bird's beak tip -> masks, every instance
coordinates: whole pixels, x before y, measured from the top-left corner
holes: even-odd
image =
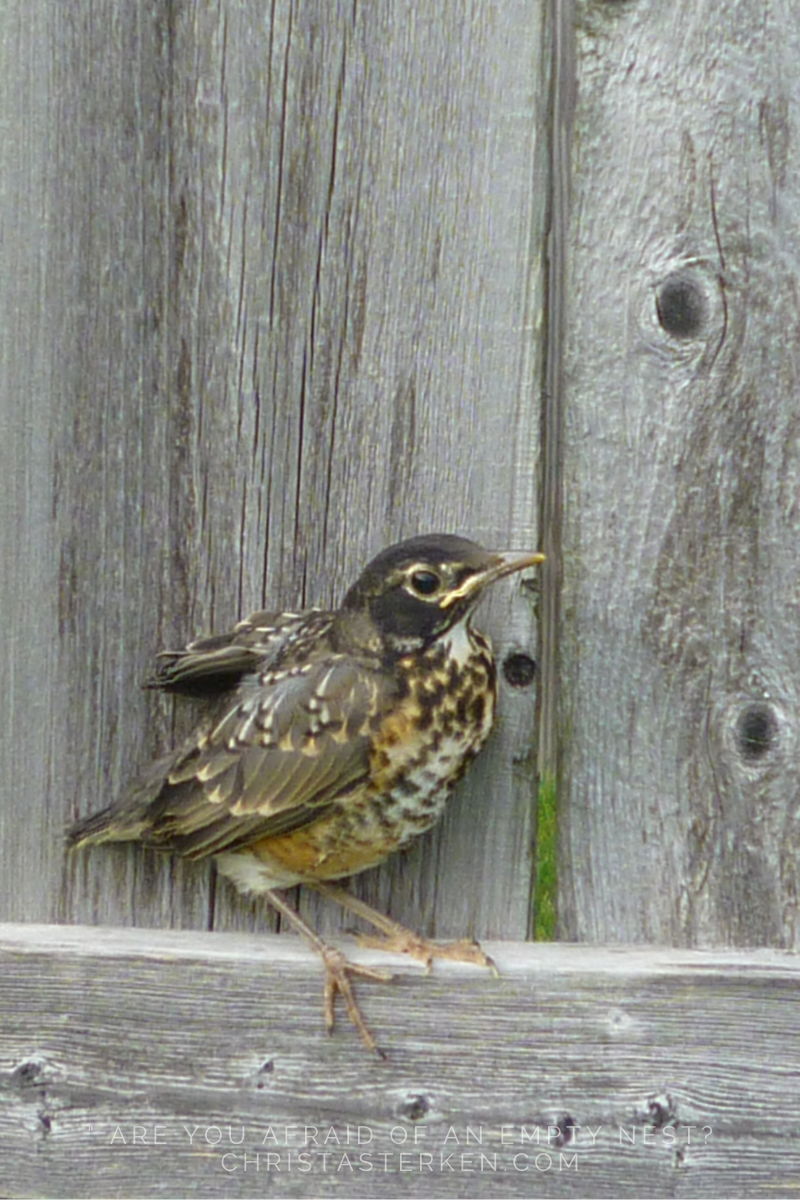
[[[513,572],[544,563],[546,557],[542,552],[516,551],[508,551],[498,555],[500,569],[502,574]]]

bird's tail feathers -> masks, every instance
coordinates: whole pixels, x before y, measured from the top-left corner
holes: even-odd
[[[136,813],[121,814],[113,805],[105,809],[86,817],[68,827],[65,833],[65,837],[68,849],[116,841],[123,842],[137,839],[143,831],[144,821],[136,819]]]
[[[147,840],[144,836],[151,826],[155,815],[154,804],[166,781],[170,771],[183,754],[181,747],[154,761],[122,794],[113,804],[70,825],[65,832],[66,843],[70,849],[110,842],[123,842],[137,840]]]

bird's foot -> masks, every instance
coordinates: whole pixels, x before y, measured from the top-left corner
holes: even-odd
[[[383,1060],[387,1057],[380,1048],[364,1017],[354,991],[351,980],[353,976],[379,982],[391,982],[395,976],[389,971],[364,966],[351,962],[341,950],[325,945],[321,953],[326,973],[323,1002],[324,1021],[329,1034],[333,1032],[335,1024],[335,1003],[337,995],[341,995],[349,1018],[359,1033],[366,1048]]]
[[[423,962],[428,973],[431,969],[435,958],[469,963],[487,968],[497,977],[499,972],[494,962],[474,939],[466,938],[451,942],[436,942],[413,932],[340,887],[326,883],[317,883],[315,887],[317,891],[331,899],[355,915],[367,921],[380,932],[380,936],[357,933],[356,937],[361,945],[389,952],[404,953]]]
[[[337,995],[341,995],[351,1022],[358,1031],[366,1048],[382,1059],[386,1057],[367,1024],[355,995],[351,978],[358,977],[377,982],[391,982],[395,976],[388,970],[364,966],[351,962],[342,951],[327,944],[277,891],[271,890],[268,894],[270,902],[302,936],[323,961],[326,973],[323,997],[323,1016],[328,1033],[332,1034],[335,1023],[335,1003]]]
[[[379,936],[357,933],[357,939],[360,945],[389,952],[404,953],[423,962],[427,973],[431,971],[434,958],[469,963],[490,969],[495,976],[500,976],[495,962],[484,951],[477,941],[467,938],[449,942],[439,942],[429,939],[397,925],[395,929]]]

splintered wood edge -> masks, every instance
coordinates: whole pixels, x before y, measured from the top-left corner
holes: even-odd
[[[317,966],[319,958],[295,935],[224,933],[120,927],[0,923],[0,954],[32,953],[104,958],[270,962],[301,966]],[[611,976],[690,973],[732,975],[783,975],[800,977],[800,954],[767,948],[686,950],[661,947],[509,942],[482,941],[483,948],[494,959],[502,975],[571,974]],[[332,938],[333,943],[345,949],[354,963],[410,967],[414,961],[403,955],[359,946],[354,938]],[[471,972],[475,966],[437,959],[436,974]]]

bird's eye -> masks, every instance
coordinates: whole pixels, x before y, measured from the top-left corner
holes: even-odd
[[[433,572],[425,570],[416,570],[410,577],[410,583],[413,591],[422,596],[430,596],[434,594],[439,590],[441,583],[439,576]]]

